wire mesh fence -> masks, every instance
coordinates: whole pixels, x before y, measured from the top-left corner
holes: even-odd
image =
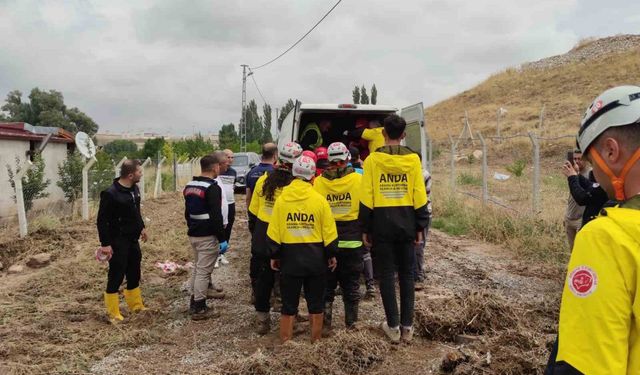
[[[435,152],[441,155],[440,160],[434,164],[434,178],[447,181],[449,190],[462,196],[474,198],[484,205],[493,205],[513,212],[538,214],[545,211],[552,211],[557,215],[564,209],[568,193],[566,178],[560,173],[560,167],[566,158],[566,151],[571,150],[571,140],[576,139],[574,135],[549,136],[542,137],[532,132],[527,134],[517,134],[499,137],[495,136],[484,137],[480,132],[463,138],[450,136],[446,142],[440,142],[440,147],[447,147],[447,154],[441,151]]]

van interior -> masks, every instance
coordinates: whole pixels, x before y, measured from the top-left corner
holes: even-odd
[[[350,131],[355,130],[356,119],[365,118],[367,121],[376,120],[380,121],[381,126],[385,117],[396,112],[384,112],[380,111],[376,112],[352,111],[328,112],[310,112],[304,111],[301,115],[300,123],[301,125],[298,137],[302,135],[308,124],[313,123],[319,124],[323,120],[327,120],[331,121],[331,129],[325,134],[323,134],[323,145],[325,147],[334,142],[341,142],[348,146],[357,139],[350,138],[344,135],[344,131]]]

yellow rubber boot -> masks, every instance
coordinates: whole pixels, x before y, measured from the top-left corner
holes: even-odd
[[[124,320],[124,319],[120,312],[119,305],[119,298],[118,293],[104,293],[104,299],[108,317],[111,323],[118,323]]]
[[[138,312],[142,311],[147,310],[142,301],[141,291],[139,287],[129,290],[124,288],[124,294],[125,300],[131,312]]]

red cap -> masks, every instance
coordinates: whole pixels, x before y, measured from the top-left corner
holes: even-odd
[[[369,127],[368,126],[369,122],[366,118],[357,118],[355,124],[356,129]]]
[[[317,157],[315,153],[312,151],[306,150],[302,152],[302,156],[306,156],[309,157],[313,159],[314,163],[317,162]]]
[[[327,159],[328,159],[328,152],[326,147],[317,147],[315,151],[315,153],[317,157],[318,160]]]

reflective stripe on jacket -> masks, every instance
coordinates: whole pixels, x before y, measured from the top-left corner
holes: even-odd
[[[338,247],[348,249],[362,247],[362,235],[358,217],[360,202],[360,196],[362,176],[354,171],[352,168],[347,168],[347,174],[334,178],[326,172],[321,176],[315,179],[314,185],[314,189],[327,200],[336,221],[339,241]]]

